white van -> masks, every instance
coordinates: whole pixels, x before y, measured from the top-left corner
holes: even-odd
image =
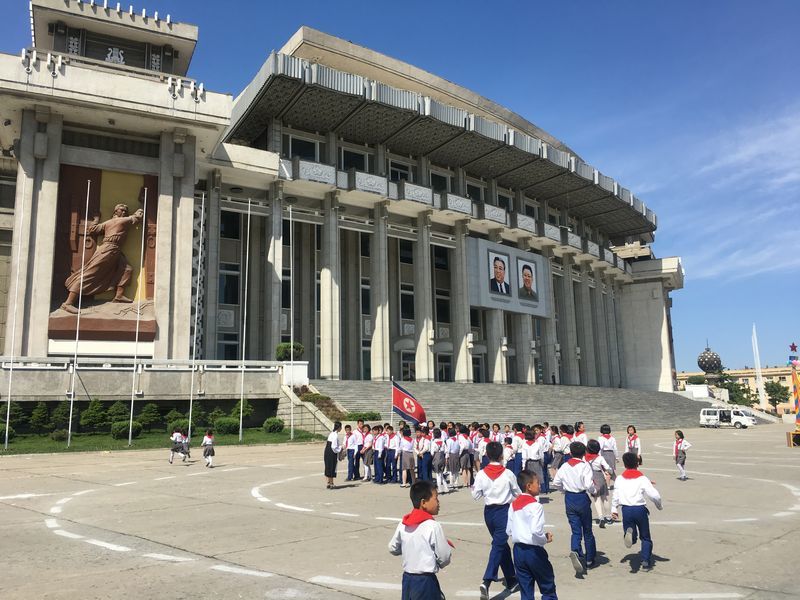
[[[737,409],[717,408],[705,408],[700,411],[700,427],[713,427],[718,428],[722,426],[732,426],[738,429],[756,425],[756,421],[753,417],[746,414],[741,410]]]

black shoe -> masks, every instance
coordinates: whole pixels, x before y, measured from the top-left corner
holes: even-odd
[[[604,529],[606,526],[606,522],[604,519],[600,519],[599,522],[599,528],[600,528]]]
[[[643,571],[647,571],[648,572],[652,570],[652,563],[646,561],[642,561],[640,569]]]

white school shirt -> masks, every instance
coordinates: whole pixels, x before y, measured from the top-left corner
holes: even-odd
[[[611,468],[607,461],[599,454],[591,461],[587,460],[586,461],[591,467],[593,471],[598,472],[604,471],[606,472],[610,472]]]
[[[373,447],[374,443],[374,437],[372,433],[368,433],[365,437],[364,435],[363,445],[365,450]]]
[[[522,446],[520,451],[523,464],[523,468],[527,460],[536,460],[534,457],[536,444],[535,441],[529,445],[526,439]]]
[[[503,451],[503,462],[504,466],[507,465],[510,460],[512,460],[515,455],[515,451],[513,446],[505,445]]]
[[[391,435],[386,434],[387,440],[387,450],[398,450],[400,442],[400,436],[395,433]]]
[[[364,437],[362,432],[357,430],[353,432],[353,437],[355,437],[357,442],[356,446],[363,446],[364,442]]]
[[[491,441],[497,442],[499,443],[503,443],[504,439],[504,434],[500,431],[496,432],[492,432],[490,435]]]
[[[179,432],[175,432],[171,435],[170,440],[175,443],[180,443],[183,441],[183,437],[181,433]]]
[[[484,499],[486,505],[506,505],[522,493],[517,483],[516,478],[512,471],[505,469],[494,481],[486,473],[484,468],[476,474],[471,494],[474,500]],[[490,463],[490,465],[501,466],[499,463]]]
[[[506,532],[513,542],[530,545],[543,546],[548,542],[545,533],[545,522],[543,506],[533,497],[527,494],[523,494],[512,503],[509,509]]]
[[[616,479],[612,499],[612,512],[617,513],[619,505],[626,506],[642,506],[646,504],[646,498],[649,498],[660,511],[662,507],[661,498],[660,494],[653,485],[651,481],[637,470],[625,470],[621,476]]]
[[[582,432],[582,433],[574,435],[573,441],[579,441],[583,443],[585,446],[588,442],[588,435],[586,432]]]
[[[375,436],[374,443],[374,450],[380,458],[383,454],[386,444],[387,440],[387,435],[382,433]]]
[[[481,461],[485,455],[487,446],[491,439],[481,437],[478,442],[477,447],[479,458]]]
[[[512,446],[514,447],[515,453],[521,453],[522,448],[525,444],[524,434],[518,434],[514,433],[512,437]]]
[[[440,524],[432,518],[417,525],[406,526],[402,522],[398,524],[394,534],[389,543],[389,552],[394,555],[402,555],[402,564],[404,572],[412,574],[435,573],[449,564],[451,557],[451,550]]]
[[[578,493],[585,492],[592,494],[596,494],[596,489],[594,485],[591,466],[584,461],[573,458],[563,464],[558,470],[552,484],[556,488],[566,492]]]
[[[544,434],[547,441],[548,445],[552,445],[552,439],[553,435],[551,430],[548,428],[545,432]]]
[[[451,437],[446,441],[447,447],[447,452],[450,454],[459,454],[460,450],[460,446],[457,437]]]
[[[421,456],[431,451],[431,442],[428,438],[423,436],[423,437],[417,439],[414,444],[415,450],[415,455]]]
[[[683,439],[681,440],[676,440],[673,446],[673,456],[677,456],[679,451],[681,450],[685,451],[692,447],[692,446],[687,440]]]
[[[553,437],[551,442],[553,451],[556,452],[563,452],[563,439],[561,435],[558,435]]]
[[[464,434],[458,434],[457,439],[458,444],[459,448],[459,452],[468,451],[472,449],[472,445],[468,435]]]
[[[341,449],[341,445],[338,434],[337,432],[331,432],[328,437],[327,441],[331,442],[331,448],[333,452],[338,453]]]
[[[214,442],[213,436],[209,437],[211,436],[205,435],[203,439],[201,446],[212,446],[213,448]]]
[[[450,436],[449,435],[446,430],[442,429],[440,432],[440,438],[443,442],[447,442]]]
[[[414,449],[414,443],[412,438],[400,437],[399,448],[401,452],[412,452]]]
[[[346,440],[345,444],[347,450],[357,450],[358,445],[358,440],[357,436],[352,432],[348,437],[346,434]]]
[[[633,434],[633,436],[626,436],[626,452],[631,452],[640,455],[641,453],[641,443],[638,434]]]
[[[619,455],[616,439],[612,436],[606,437],[602,433],[597,439],[600,446],[600,451],[613,451],[615,456],[618,457]]]
[[[431,452],[435,454],[438,453],[442,453],[446,450],[447,442],[443,440],[439,439],[433,439],[431,445]]]

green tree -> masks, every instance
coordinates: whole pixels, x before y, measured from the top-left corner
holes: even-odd
[[[34,431],[39,432],[45,432],[50,430],[50,418],[46,402],[40,401],[35,406],[31,414],[29,422]]]
[[[115,401],[109,408],[107,412],[109,422],[129,421],[130,417],[130,409],[129,405],[120,401]]]
[[[701,375],[692,375],[687,378],[686,383],[693,385],[702,385],[706,383],[705,376]]]
[[[154,425],[159,424],[162,420],[157,404],[153,403],[146,403],[142,408],[141,412],[137,415],[136,419],[142,426],[145,430],[150,431]]]
[[[290,361],[292,352],[291,349],[292,347],[290,342],[283,342],[276,346],[276,360],[281,361]],[[302,343],[295,341],[294,343],[293,360],[300,360],[304,353],[305,349]]]
[[[240,415],[240,408],[243,401],[243,407],[241,410],[242,415],[244,420],[251,416],[254,410],[252,406],[246,398],[241,401],[236,403],[236,404],[230,413],[230,416],[238,420]]]
[[[82,427],[91,430],[97,430],[102,428],[110,423],[109,416],[102,403],[99,399],[93,399],[82,413],[80,417],[80,423]]]
[[[26,415],[19,402],[12,401],[10,408],[10,421],[13,427],[18,428],[28,423],[29,417]],[[0,402],[0,423],[5,423],[6,421],[7,413],[9,409],[7,402]]]
[[[170,424],[179,421],[185,420],[188,416],[174,408],[169,411],[165,417],[166,424]]]
[[[777,407],[777,404],[789,401],[789,395],[790,391],[788,387],[786,387],[775,381],[767,381],[764,386],[764,390],[768,397],[768,401],[773,407]]]
[[[51,429],[66,429],[68,426],[70,411],[70,406],[69,401],[63,399],[52,412],[50,421]]]
[[[218,418],[227,416],[225,412],[217,405],[208,415],[208,419],[209,423],[213,426],[215,422]]]

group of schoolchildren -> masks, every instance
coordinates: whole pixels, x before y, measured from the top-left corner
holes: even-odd
[[[544,512],[538,497],[552,487],[564,493],[566,514],[571,530],[570,559],[578,577],[596,566],[596,544],[592,529],[592,507],[594,503],[601,528],[622,518],[624,544],[628,549],[640,539],[641,570],[650,571],[653,561],[647,498],[661,510],[661,496],[652,483],[638,468],[642,464],[641,443],[633,425],[628,427],[622,459],[624,470],[617,477],[616,466],[620,452],[608,425],[602,425],[599,439],[588,439],[583,422],[549,428],[546,423],[528,428],[516,423],[504,437],[498,426],[478,428],[477,443],[473,443],[474,457],[480,468],[470,481],[473,456],[461,461],[475,424],[451,437],[449,428],[445,444],[455,437],[460,445],[458,469],[446,461],[451,473],[460,473],[462,483],[470,486],[473,499],[484,501],[484,520],[492,539],[488,561],[479,590],[481,600],[488,600],[490,584],[499,581],[500,570],[507,593],[520,591],[522,600],[534,599],[534,586],[538,585],[543,600],[557,600],[554,572],[544,546],[554,538],[545,528]],[[438,476],[434,482],[418,468],[419,480],[412,484],[410,492],[413,509],[398,525],[389,545],[391,554],[403,554],[402,599],[407,600],[437,599],[442,597],[436,573],[450,562],[452,545],[445,539],[441,526],[433,519],[439,510],[439,494],[449,491]],[[681,431],[675,431],[674,455],[681,480],[685,480],[685,456],[689,445]],[[442,427],[433,431],[431,442],[441,439]],[[418,435],[428,438],[429,427],[420,429]],[[513,554],[508,542],[510,537],[513,544]]]
[[[186,462],[190,457],[190,447],[188,430],[176,427],[173,431],[170,437],[171,447],[168,462],[172,464],[176,453],[182,457],[182,462]],[[213,468],[213,459],[215,455],[213,430],[207,429],[201,444],[206,467]]]

